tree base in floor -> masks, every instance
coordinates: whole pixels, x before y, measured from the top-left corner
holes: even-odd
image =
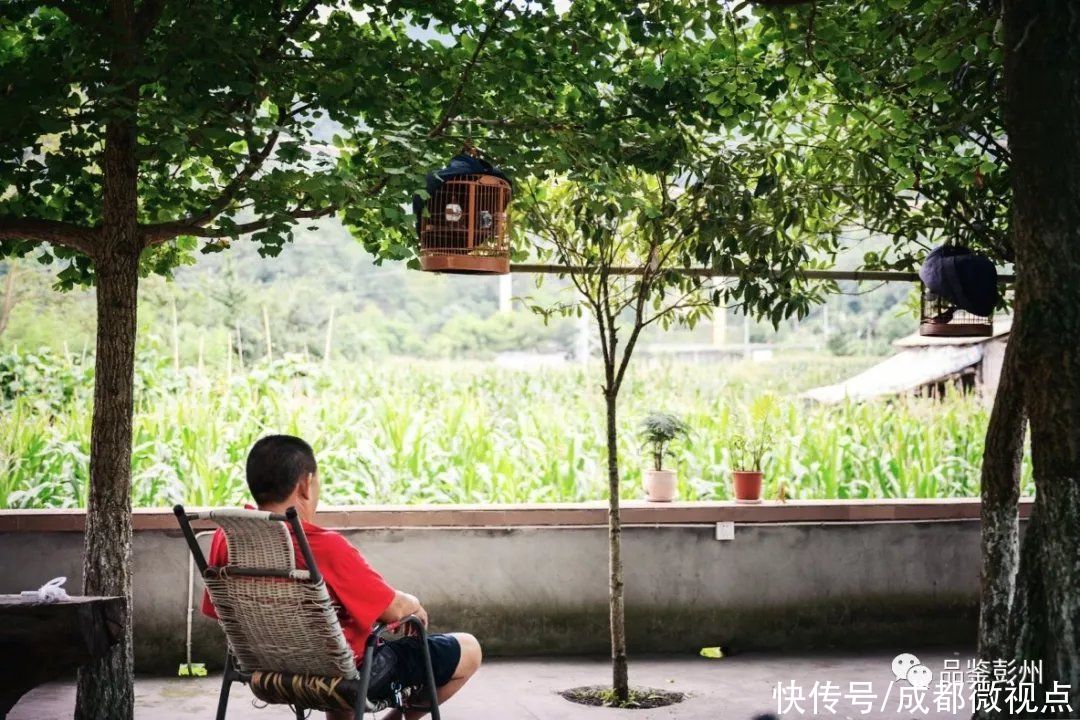
[[[584,705],[602,707],[618,707],[626,709],[648,709],[668,706],[682,701],[686,696],[682,693],[649,688],[630,688],[630,696],[627,702],[621,703],[616,700],[613,689],[607,686],[584,686],[561,691],[560,695],[569,701]]]

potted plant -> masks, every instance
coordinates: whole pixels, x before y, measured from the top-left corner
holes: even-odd
[[[769,396],[762,396],[755,400],[750,407],[748,428],[747,432],[734,434],[730,439],[729,448],[734,496],[737,503],[760,503],[761,497],[764,458],[772,443],[773,438],[770,422],[776,402]]]
[[[643,484],[647,500],[657,502],[670,502],[676,497],[676,471],[663,469],[663,461],[666,456],[672,455],[670,448],[673,442],[688,435],[689,427],[678,417],[669,413],[653,412],[646,416],[641,425],[641,436],[652,457],[652,468],[645,470],[643,474]]]

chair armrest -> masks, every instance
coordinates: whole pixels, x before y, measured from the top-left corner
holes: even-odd
[[[384,635],[397,633],[404,626],[412,626],[419,637],[424,638],[427,634],[426,628],[420,618],[414,615],[409,615],[394,623],[377,622],[372,626],[369,642],[381,637]]]
[[[398,626],[405,625],[411,625],[415,629],[416,635],[422,639],[426,638],[427,634],[427,628],[418,616],[410,615],[398,622]]]

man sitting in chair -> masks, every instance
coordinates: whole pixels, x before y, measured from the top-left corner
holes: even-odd
[[[360,663],[371,627],[375,622],[394,623],[414,614],[427,626],[427,613],[415,596],[392,588],[342,535],[313,524],[319,500],[319,481],[316,461],[312,448],[300,438],[284,435],[271,435],[259,439],[250,450],[246,465],[247,483],[259,510],[283,514],[290,506],[295,507],[301,520],[314,558],[339,613],[339,620],[345,637]],[[479,668],[481,661],[481,648],[475,637],[468,633],[429,634],[429,648],[440,705],[456,693]],[[426,680],[420,638],[410,636],[380,644],[374,653],[393,653],[395,670],[393,679],[403,687],[422,686]],[[222,566],[228,563],[228,549],[221,530],[213,538],[209,558],[210,565]],[[204,594],[201,612],[212,618],[218,617],[208,594]],[[328,720],[353,717],[351,713],[327,713]],[[425,710],[411,710],[404,716],[409,719],[423,717]],[[395,710],[388,718],[399,720],[401,713]],[[304,560],[297,551],[298,566],[302,567]]]

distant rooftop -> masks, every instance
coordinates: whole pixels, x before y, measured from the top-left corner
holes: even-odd
[[[925,386],[955,378],[982,363],[986,353],[987,343],[1006,337],[1011,330],[1012,318],[1008,317],[994,321],[993,334],[989,337],[940,337],[922,336],[917,333],[898,339],[892,344],[901,351],[869,369],[842,382],[805,391],[800,397],[824,403],[839,403],[847,400],[856,401],[911,392]]]

